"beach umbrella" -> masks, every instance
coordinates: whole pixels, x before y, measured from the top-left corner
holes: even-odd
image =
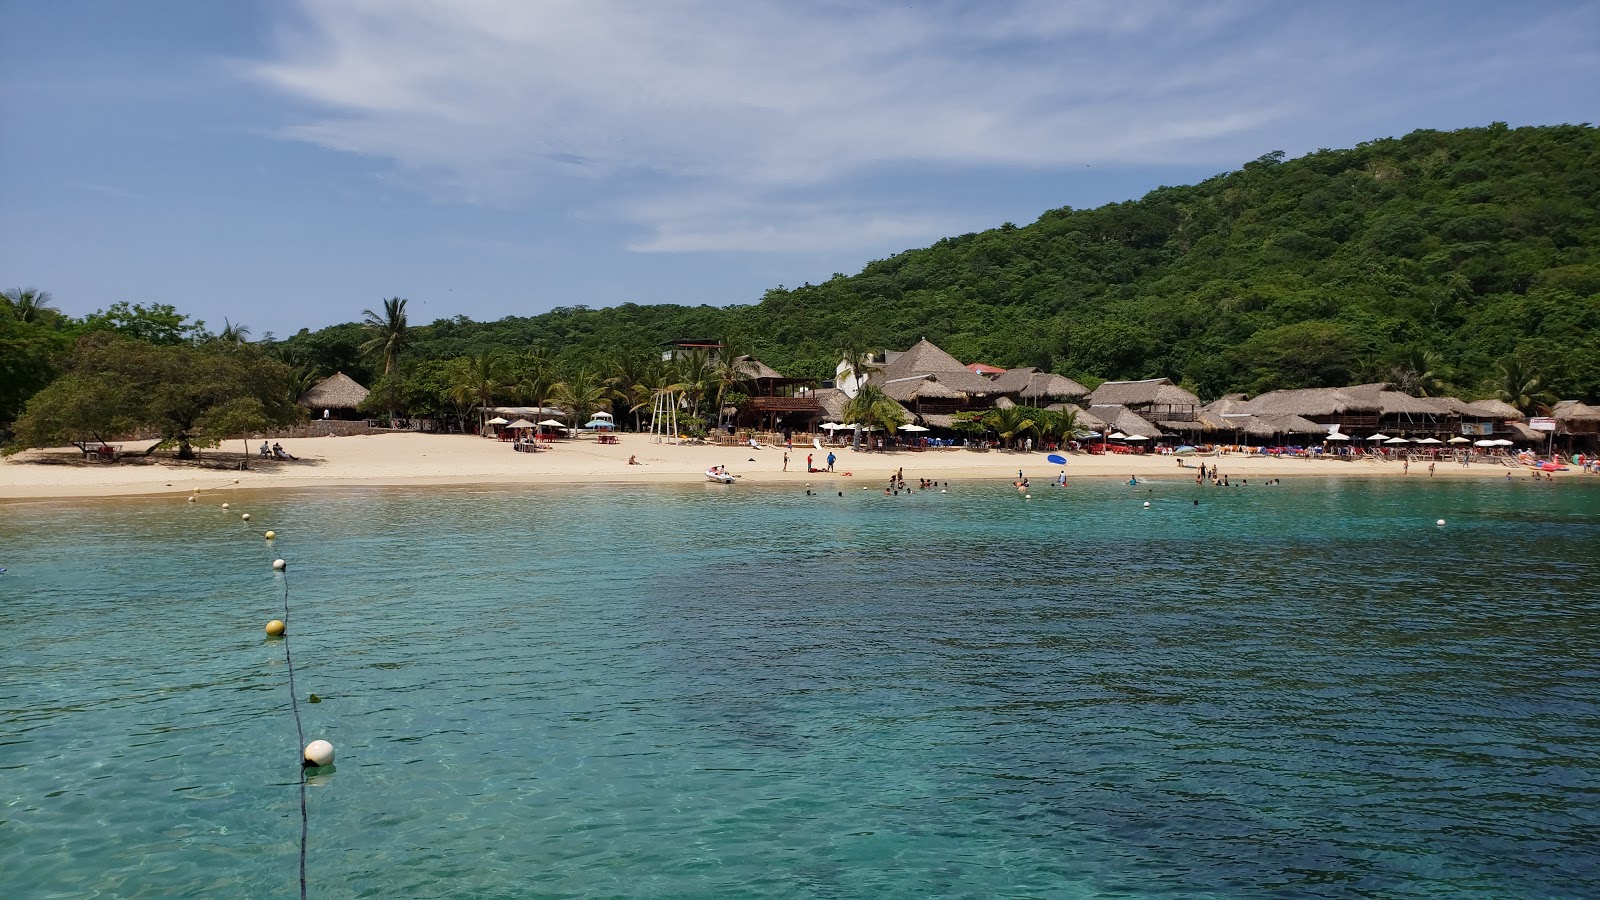
[[[508,424],[508,420],[501,416],[497,416],[488,420],[486,424],[493,425],[503,425]]]
[[[1472,443],[1470,439],[1459,436],[1451,438],[1448,442],[1450,444],[1467,444]]]
[[[1388,444],[1404,444],[1409,443],[1409,440],[1399,437],[1386,439],[1383,443]]]
[[[1490,439],[1484,439],[1473,442],[1474,446],[1481,447],[1494,447],[1500,445],[1498,441]]]
[[[614,426],[614,423],[610,421],[601,419],[595,419],[586,423],[583,427],[588,428],[610,428]]]
[[[1442,444],[1442,441],[1430,437],[1416,441],[1420,445],[1435,445]]]
[[[1178,453],[1196,452],[1197,448],[1191,445],[1183,445],[1176,448],[1173,452]]]
[[[830,422],[822,424],[820,427],[825,430],[831,431],[852,428],[853,426]]]
[[[1389,436],[1380,433],[1369,436],[1366,440],[1371,441],[1388,441]]]
[[[1506,439],[1498,439],[1491,441],[1491,446],[1499,446],[1506,447],[1513,446],[1513,441]]]
[[[925,432],[931,430],[926,427],[914,424],[900,425],[898,430],[905,432]]]
[[[535,427],[534,423],[530,422],[525,419],[520,418],[514,422],[509,423],[508,429],[522,429]]]
[[[562,422],[552,419],[547,419],[536,423],[540,426],[565,429],[566,427]]]
[[[1140,441],[1146,441],[1150,439],[1145,436],[1137,434],[1123,436],[1123,440],[1131,442]]]
[[[1127,435],[1119,431],[1111,433],[1107,437],[1110,439],[1123,440],[1127,439]]]
[[[1338,432],[1334,432],[1325,437],[1325,441],[1346,441],[1351,440],[1349,436]]]

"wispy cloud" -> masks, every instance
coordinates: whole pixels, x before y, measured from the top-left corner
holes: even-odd
[[[276,58],[250,66],[250,74],[311,106],[290,137],[391,162],[480,198],[592,180],[594,203],[625,211],[645,234],[631,246],[640,251],[811,249],[839,246],[873,233],[892,239],[922,237],[943,219],[934,202],[929,213],[865,209],[852,181],[913,168],[946,172],[970,168],[1047,169],[1101,163],[1224,165],[1279,147],[1307,150],[1332,132],[1331,123],[1358,121],[1369,104],[1447,92],[1452,84],[1505,65],[1522,66],[1536,40],[1548,40],[1550,27],[1571,28],[1573,15],[1593,26],[1597,16],[1569,10],[1563,26],[1521,16],[1522,41],[1493,26],[1473,30],[1454,24],[1449,10],[1378,13],[1387,7],[1300,7],[1239,1],[1214,4],[1033,1],[928,7],[775,3],[614,3],[606,0],[303,0],[296,25],[285,27]],[[701,194],[711,199],[700,216],[666,201]],[[607,185],[626,185],[648,202],[624,203],[606,196]],[[721,216],[730,203],[743,217],[731,224]],[[804,191],[808,203],[782,201]]]

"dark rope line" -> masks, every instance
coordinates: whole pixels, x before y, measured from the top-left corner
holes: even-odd
[[[288,575],[286,568],[282,573],[284,580],[284,631],[283,640],[292,708],[297,731],[297,752],[303,753],[305,745],[303,727],[300,714],[289,640],[290,630],[290,616]],[[298,760],[301,825],[299,856],[300,897],[306,900],[307,894],[306,859],[308,834],[307,785],[304,756]]]

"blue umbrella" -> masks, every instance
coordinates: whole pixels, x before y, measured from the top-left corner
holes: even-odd
[[[1066,464],[1067,462],[1066,458],[1058,454],[1051,454],[1047,456],[1047,461],[1053,464],[1062,465]]]

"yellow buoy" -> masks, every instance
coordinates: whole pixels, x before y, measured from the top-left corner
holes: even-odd
[[[264,534],[265,539],[270,540],[275,539],[276,535],[275,531],[267,530]]]
[[[282,636],[285,632],[286,626],[283,621],[274,619],[268,622],[265,627],[266,634],[273,637]]]

